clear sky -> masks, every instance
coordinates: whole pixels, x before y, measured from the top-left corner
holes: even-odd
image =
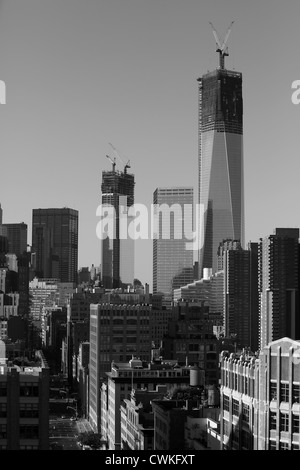
[[[28,224],[31,245],[32,208],[67,207],[79,210],[79,266],[100,265],[100,242],[96,235],[96,209],[101,200],[101,173],[111,167],[105,155],[112,152],[109,142],[113,143],[125,160],[131,159],[131,168],[136,180],[135,202],[150,205],[155,188],[162,186],[193,186],[197,195],[197,127],[198,101],[197,78],[219,64],[209,20],[223,36],[231,20],[235,21],[228,42],[230,56],[226,60],[227,68],[243,72],[246,241],[256,241],[281,226],[300,227],[299,140],[300,107],[291,103],[291,82],[300,79],[299,30],[300,0],[122,0],[0,0],[0,79],[5,81],[7,89],[7,103],[0,106],[0,197],[4,223],[23,222]],[[152,286],[152,240],[136,242],[136,277]]]

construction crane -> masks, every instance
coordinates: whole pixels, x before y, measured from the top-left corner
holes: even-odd
[[[113,145],[114,144],[109,143],[109,144],[112,148],[115,154],[119,159],[123,165],[124,167],[124,171],[125,175],[127,172],[127,168],[131,168],[130,161],[129,159],[126,164],[125,164],[123,160],[120,156],[117,150]]]
[[[116,163],[116,159],[115,156],[113,160],[109,155],[106,155],[107,158],[111,161],[112,165],[112,171],[115,172]]]
[[[228,51],[228,47],[226,46],[234,21],[232,21],[228,28],[224,39],[222,44],[222,46],[220,41],[216,30],[211,22],[209,22],[212,28],[213,32],[216,42],[216,52],[219,52],[219,68],[224,70],[225,66],[225,56],[229,55]]]

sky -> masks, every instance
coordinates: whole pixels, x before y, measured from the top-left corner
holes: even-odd
[[[0,106],[0,198],[4,223],[28,223],[28,243],[31,244],[32,208],[69,207],[79,211],[79,267],[100,264],[100,241],[96,236],[97,208],[101,201],[101,172],[112,167],[105,154],[113,155],[109,142],[116,147],[123,160],[132,162],[130,170],[135,176],[135,202],[150,206],[156,187],[190,186],[197,195],[198,149],[198,99],[197,78],[218,67],[218,55],[215,51],[215,40],[209,22],[213,23],[220,36],[224,35],[230,23],[234,22],[228,41],[229,55],[226,59],[226,68],[243,73],[244,128],[245,215],[246,241],[255,241],[274,232],[275,227],[300,227],[300,169],[299,140],[300,106],[292,103],[292,82],[300,79],[299,33],[300,2],[294,0],[151,0],[0,0],[0,79],[6,83],[6,104]],[[152,239],[136,241],[135,260],[135,277],[152,285]]]

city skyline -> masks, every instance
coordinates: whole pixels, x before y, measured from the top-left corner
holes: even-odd
[[[3,211],[3,223],[27,223],[29,230],[27,243],[31,243],[31,211],[35,206],[44,207],[73,207],[79,211],[79,266],[100,265],[100,241],[96,235],[96,209],[100,202],[100,175],[110,167],[105,156],[110,151],[108,143],[112,141],[126,161],[129,157],[136,182],[136,202],[150,204],[155,187],[192,186],[197,190],[197,77],[218,67],[215,43],[209,21],[213,22],[219,32],[225,29],[233,18],[235,22],[228,43],[230,55],[226,61],[229,69],[237,69],[243,73],[245,190],[245,242],[254,241],[272,232],[275,227],[300,227],[300,218],[296,215],[297,201],[300,195],[297,182],[298,164],[295,158],[300,107],[293,105],[291,83],[298,79],[297,48],[298,41],[297,24],[299,6],[296,1],[289,1],[289,9],[277,2],[214,2],[165,2],[158,7],[134,0],[126,3],[115,0],[111,2],[53,2],[46,4],[32,0],[13,3],[4,0],[0,4],[0,42],[1,78],[7,84],[7,101],[0,114],[3,163],[7,175],[13,175],[1,182],[0,200]],[[152,284],[152,240],[136,242],[136,262],[135,277]],[[278,41],[278,30],[285,31]]]

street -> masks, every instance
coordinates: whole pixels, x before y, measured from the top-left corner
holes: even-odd
[[[81,446],[77,443],[79,434],[84,433],[92,432],[92,428],[90,424],[86,419],[82,418],[74,419],[74,416],[70,416],[69,414],[56,416],[52,414],[49,418],[49,448],[52,450],[83,450]]]
[[[78,433],[77,421],[73,420],[66,416],[65,418],[51,416],[49,422],[49,448],[52,450],[81,450],[81,446],[77,442],[79,431]]]

